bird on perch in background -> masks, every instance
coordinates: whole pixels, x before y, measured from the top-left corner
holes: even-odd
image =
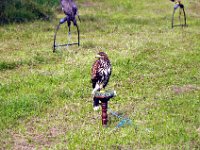
[[[94,63],[92,67],[92,71],[91,80],[93,89],[92,94],[93,95],[94,95],[96,91],[100,91],[104,88],[105,88],[109,81],[112,70],[112,67],[109,59],[106,53],[102,52],[99,52],[96,56],[96,58],[98,58]],[[93,106],[94,110],[98,110],[99,106],[99,100],[95,98],[93,98]]]
[[[54,36],[53,52],[55,52],[56,47],[61,46],[66,46],[64,45],[56,45],[56,39],[57,33],[60,27],[60,25],[64,24],[66,21],[68,25],[68,38],[72,37],[71,36],[71,23],[72,21],[75,27],[76,25],[78,37],[78,43],[69,44],[68,42],[67,46],[69,45],[78,44],[79,47],[80,43],[80,34],[79,27],[76,20],[76,15],[79,19],[79,21],[81,21],[79,16],[78,14],[78,10],[77,6],[73,0],[60,0],[60,2],[62,9],[66,16],[64,18],[60,19],[59,23],[56,28],[56,30]]]
[[[74,26],[76,26],[78,34],[78,45],[80,45],[80,39],[79,34],[80,30],[79,32],[79,27],[77,23],[76,16],[78,17],[79,21],[81,21],[79,16],[78,13],[78,8],[76,4],[73,0],[60,0],[60,2],[62,9],[66,16],[66,17],[61,19],[60,22],[60,24],[59,25],[64,23],[66,22],[68,23],[68,27],[69,31],[68,32],[70,36],[71,30],[71,22],[73,22]]]

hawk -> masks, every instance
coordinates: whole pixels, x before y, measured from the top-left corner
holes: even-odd
[[[105,88],[109,81],[110,76],[112,71],[112,67],[109,59],[106,53],[102,52],[100,52],[95,56],[98,58],[94,63],[92,67],[92,73],[91,77],[92,87],[93,89],[92,94],[94,95],[96,91],[100,91],[101,89]],[[94,98],[94,102],[93,104],[94,110],[97,110],[99,105],[99,100],[98,100]]]

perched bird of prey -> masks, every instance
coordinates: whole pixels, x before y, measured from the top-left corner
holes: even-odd
[[[92,73],[91,80],[93,89],[92,94],[94,95],[96,91],[100,91],[103,88],[105,88],[109,81],[109,80],[112,70],[111,64],[109,59],[106,53],[102,52],[100,52],[95,56],[98,58],[94,63],[92,67]],[[97,110],[99,106],[99,100],[94,98],[94,102],[93,104],[94,110]]]

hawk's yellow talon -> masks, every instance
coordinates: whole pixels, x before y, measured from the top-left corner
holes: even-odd
[[[104,93],[106,91],[102,90],[101,89],[100,93]]]

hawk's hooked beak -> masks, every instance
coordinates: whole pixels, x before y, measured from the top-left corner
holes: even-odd
[[[101,56],[97,54],[95,57],[98,58],[102,57]]]

